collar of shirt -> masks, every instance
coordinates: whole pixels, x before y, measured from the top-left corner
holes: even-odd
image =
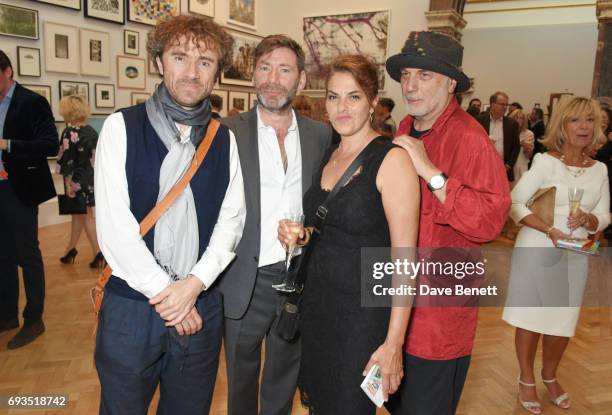
[[[494,119],[494,118],[490,116],[490,122],[491,124],[502,123],[504,117],[502,116],[497,119]]]
[[[456,111],[460,109],[460,108],[454,96],[449,102],[446,108],[442,113],[436,120],[430,129],[420,137],[423,138],[431,134],[435,134],[442,129],[444,129],[445,124],[454,113]],[[413,124],[414,119],[411,115],[407,115],[401,122],[409,127]]]
[[[258,107],[256,110],[257,116],[257,121],[258,129],[274,129],[272,126],[266,125],[261,117],[260,111]],[[294,110],[292,108],[291,112],[292,120],[290,125],[287,132],[291,132],[297,130],[297,121]]]

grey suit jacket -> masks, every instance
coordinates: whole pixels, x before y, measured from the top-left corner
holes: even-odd
[[[239,319],[244,316],[253,295],[259,259],[260,243],[261,202],[260,195],[260,175],[258,145],[257,111],[255,106],[252,110],[234,117],[222,119],[222,123],[232,130],[235,135],[243,174],[247,213],[242,238],[236,250],[237,258],[226,270],[220,279],[219,286],[224,298],[224,309],[225,317]],[[306,192],[312,184],[313,176],[317,173],[326,150],[331,143],[332,131],[328,125],[303,117],[296,113],[302,158],[302,193]]]

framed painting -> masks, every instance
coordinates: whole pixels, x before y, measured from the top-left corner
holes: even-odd
[[[254,57],[255,49],[262,37],[246,33],[233,30],[227,31],[234,37],[234,41],[232,60],[231,66],[221,74],[221,83],[226,84],[248,86],[253,86]]]
[[[148,73],[154,75],[160,75],[157,64],[151,57],[151,55],[147,54]]]
[[[59,91],[60,101],[63,97],[75,95],[79,96],[89,105],[89,82],[67,81],[59,80]]]
[[[235,109],[239,111],[239,112],[243,112],[248,111],[249,99],[249,92],[229,91],[229,101],[228,110]]]
[[[227,116],[228,108],[228,91],[225,90],[213,89],[210,94],[214,94],[220,96],[222,100],[222,105],[221,110],[219,113],[222,117],[226,117]]]
[[[39,40],[39,26],[38,11],[36,10],[13,6],[0,3],[0,35],[2,35]]]
[[[215,7],[215,0],[189,0],[188,9],[189,12],[201,15],[209,16],[210,17],[214,17]]]
[[[81,74],[104,77],[110,77],[110,33],[97,31],[86,29],[80,29],[80,40]]]
[[[384,91],[385,73],[385,64],[387,56],[387,51],[390,15],[388,10],[310,17],[303,17],[303,45],[306,57],[307,90],[324,90],[327,73],[327,65],[337,56],[343,54],[363,54],[374,60],[378,68],[379,78],[379,89]]]
[[[249,93],[249,109],[252,109],[257,103],[258,102],[256,93]]]
[[[81,10],[81,0],[35,0],[40,3],[44,3],[58,6],[75,10]]]
[[[255,30],[256,28],[256,15],[255,8],[256,0],[229,0],[229,16],[228,23]]]
[[[115,88],[114,84],[101,84],[97,83],[94,85],[95,93],[95,106],[98,108],[115,108]]]
[[[78,73],[79,61],[78,32],[78,28],[76,27],[45,21],[44,26],[45,68],[50,72]]]
[[[124,53],[128,55],[139,55],[139,32],[130,30],[124,30]]]
[[[40,77],[41,75],[40,49],[18,46],[17,49],[18,72],[19,76],[25,76]]]
[[[28,89],[46,98],[50,105],[51,105],[51,86],[49,85],[39,85],[25,84],[21,84],[24,88]]]
[[[126,56],[117,56],[117,82],[118,88],[129,89],[137,89],[144,90],[146,86],[145,59]]]
[[[121,0],[84,0],[85,17],[92,18],[106,21],[124,25],[125,21],[125,2]]]
[[[137,105],[145,102],[151,95],[152,94],[146,93],[132,92],[131,95],[131,105]]]
[[[158,21],[170,16],[176,16],[180,14],[180,0],[158,0],[154,1],[148,0],[128,0],[128,20],[134,22],[155,26]]]

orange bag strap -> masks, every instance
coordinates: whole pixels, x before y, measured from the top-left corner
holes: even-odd
[[[160,218],[169,208],[176,199],[182,193],[201,165],[209,150],[220,125],[219,121],[215,119],[211,119],[204,137],[193,158],[191,165],[180,180],[176,183],[163,199],[152,209],[140,223],[140,235],[144,237]],[[97,315],[101,307],[103,296],[104,288],[108,281],[112,275],[112,269],[107,265],[98,278],[95,286],[92,290],[92,299],[94,306],[94,310]]]

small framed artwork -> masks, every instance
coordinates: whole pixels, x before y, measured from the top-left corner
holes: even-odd
[[[137,89],[144,90],[146,86],[145,61],[144,59],[140,58],[125,56],[117,56],[117,82],[118,88],[129,89]]]
[[[64,97],[69,96],[76,95],[81,97],[89,105],[89,82],[65,81],[59,80],[59,90],[60,100]]]
[[[188,11],[191,13],[208,16],[210,17],[214,17],[215,7],[215,0],[189,0]]]
[[[98,108],[115,108],[115,88],[114,84],[101,84],[97,83],[94,85],[95,93],[95,106]]]
[[[88,75],[106,77],[110,77],[110,35],[106,32],[97,31],[86,29],[80,29],[80,38],[81,74]]]
[[[79,61],[78,34],[78,28],[76,27],[45,21],[44,27],[45,66],[47,71],[51,72],[78,73]]]
[[[148,93],[131,92],[131,105],[137,105],[145,102],[151,95]]]
[[[229,16],[228,23],[248,28],[248,29],[256,30],[256,23],[255,19],[256,17],[255,8],[257,0],[229,0]]]
[[[24,88],[28,89],[46,98],[50,105],[51,105],[51,86],[47,85],[39,85],[25,84],[21,84]]]
[[[124,53],[130,55],[139,55],[139,32],[130,30],[124,30]]]
[[[226,84],[248,86],[253,86],[253,81],[254,63],[253,56],[256,48],[262,37],[234,30],[228,30],[234,39],[232,59],[231,66],[221,74],[221,83]]]
[[[225,117],[227,116],[228,106],[228,91],[224,90],[214,89],[211,91],[211,95],[213,94],[217,95],[221,97],[222,101],[221,111],[218,113],[222,116],[220,117]]]
[[[39,26],[38,11],[36,10],[13,6],[0,3],[0,35],[11,36],[39,40]]]
[[[257,103],[258,102],[256,93],[249,93],[249,109],[252,109]]]
[[[35,0],[41,3],[45,3],[62,7],[77,10],[81,10],[81,0]]]
[[[120,24],[125,24],[125,2],[117,0],[84,0],[85,17],[88,17]]]
[[[247,92],[229,91],[229,101],[228,110],[235,109],[241,112],[244,112],[248,110],[249,100],[249,93]]]
[[[17,47],[18,63],[18,72],[19,76],[24,76],[41,77],[40,49],[19,46]]]
[[[176,16],[180,14],[180,0],[159,0],[155,1],[147,0],[128,0],[128,20],[134,22],[155,26],[157,22],[171,16]]]
[[[158,75],[160,74],[156,61],[153,60],[149,54],[147,55],[148,69],[148,73],[154,75]]]

